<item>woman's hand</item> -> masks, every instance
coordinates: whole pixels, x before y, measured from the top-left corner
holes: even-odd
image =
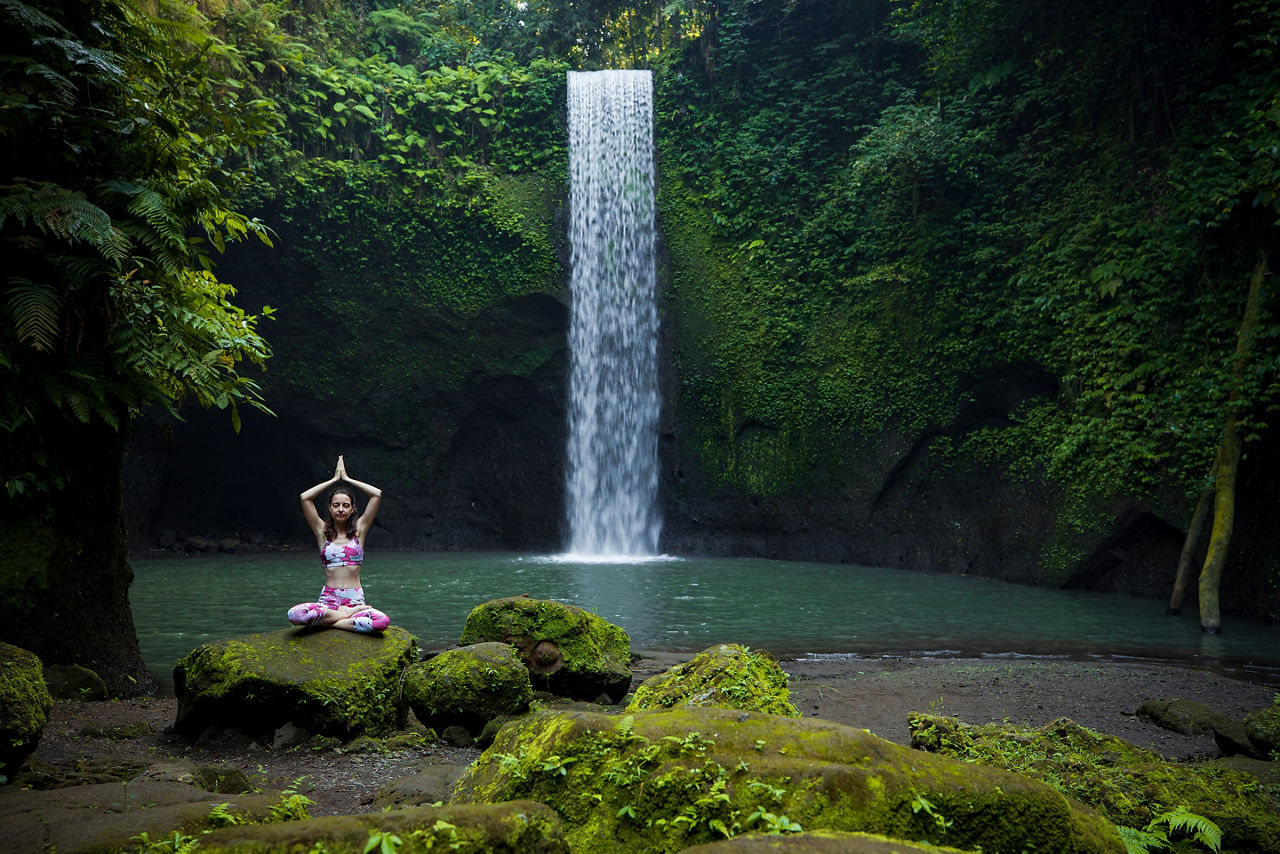
[[[335,470],[334,479],[336,481],[341,481],[347,477],[345,467],[344,459],[342,455],[339,455]]]

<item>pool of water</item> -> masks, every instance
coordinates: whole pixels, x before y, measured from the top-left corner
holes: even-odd
[[[521,594],[566,602],[592,611],[627,630],[634,650],[698,651],[716,643],[736,642],[779,655],[861,655],[1130,657],[1202,662],[1217,666],[1270,671],[1280,667],[1280,627],[1229,621],[1221,635],[1202,635],[1194,610],[1179,617],[1164,616],[1164,602],[1118,595],[1036,588],[973,577],[924,574],[893,569],[752,559],[662,558],[623,563],[575,560],[569,557],[493,553],[373,552],[362,574],[368,600],[431,649],[456,644],[470,609],[486,600]],[[323,578],[317,559],[306,552],[259,555],[135,559],[131,601],[144,661],[161,682],[169,684],[173,664],[201,642],[286,627],[285,612],[291,605],[317,597]]]

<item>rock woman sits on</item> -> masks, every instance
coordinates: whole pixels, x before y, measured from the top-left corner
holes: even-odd
[[[288,610],[288,621],[294,625],[310,627],[329,627],[364,633],[379,633],[390,624],[389,616],[366,604],[360,580],[360,571],[366,538],[380,507],[382,490],[347,476],[343,457],[339,456],[333,477],[301,493],[300,500],[303,514],[316,537],[325,573],[325,583],[318,602],[301,603]],[[328,520],[321,520],[313,501],[328,488]],[[345,485],[344,481],[369,496],[363,513],[355,502],[355,490]]]

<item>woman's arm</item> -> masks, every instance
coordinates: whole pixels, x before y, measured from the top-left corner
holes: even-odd
[[[370,530],[380,508],[382,492],[378,487],[353,479],[346,471],[343,459],[340,455],[338,463],[337,475],[348,483],[359,489],[369,497],[365,508],[358,519],[356,535],[363,543],[369,530]]]
[[[315,535],[319,546],[324,547],[323,539],[324,523],[317,512],[313,501],[328,489],[342,480],[343,464],[340,456],[333,477],[310,488],[300,494],[300,502],[303,514],[309,526]]]

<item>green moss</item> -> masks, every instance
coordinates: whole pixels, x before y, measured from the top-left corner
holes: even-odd
[[[938,309],[920,302],[920,272],[903,265],[880,267],[851,282],[790,282],[765,241],[735,242],[719,236],[728,231],[716,223],[714,205],[694,194],[675,169],[662,172],[658,198],[664,242],[669,251],[669,323],[674,327],[682,418],[691,434],[697,464],[712,482],[754,495],[770,496],[828,486],[847,479],[851,450],[865,446],[886,430],[916,431],[928,424],[947,423],[953,415],[957,367],[935,348],[926,319]]]
[[[336,400],[343,383],[337,365],[353,359],[366,367],[370,386],[418,396],[423,388],[447,393],[462,388],[474,374],[529,376],[563,345],[552,337],[529,339],[479,330],[475,324],[514,301],[537,293],[560,297],[564,275],[553,240],[554,201],[559,184],[553,177],[504,174],[474,164],[459,182],[430,182],[409,193],[394,173],[380,166],[339,161],[307,161],[265,217],[290,227],[289,237],[278,245],[276,266],[296,273],[299,280],[272,295],[279,316],[300,327],[327,328],[335,316],[344,319],[338,335],[291,335],[291,360],[272,367],[273,378],[319,400]],[[388,425],[403,424],[402,394],[371,398],[371,418]]]
[[[31,601],[28,590],[37,591],[47,588],[47,566],[54,549],[53,532],[49,525],[37,519],[9,517],[0,522],[0,535],[4,542],[23,542],[23,548],[5,550],[0,556],[0,588],[6,591],[7,600],[11,606],[29,606]]]
[[[863,731],[827,722],[704,707],[680,706],[669,709],[624,715],[538,712],[507,725],[456,787],[455,801],[485,803],[527,798],[553,805],[564,821],[573,851],[677,851],[690,845],[790,822],[806,828],[869,832],[985,850],[1121,851],[1114,829],[1044,785],[1016,775],[913,752]],[[944,829],[912,804],[926,800],[952,824]]]
[[[257,854],[290,854],[294,852],[323,851],[332,854],[363,854],[372,839],[388,839],[384,844],[400,854],[448,851],[464,854],[489,854],[493,852],[543,852],[547,854],[563,854],[567,851],[557,816],[543,804],[520,802],[479,806],[418,806],[385,812],[321,817],[279,824],[250,827],[230,827],[202,836],[199,845],[199,852],[253,852]]]
[[[48,722],[53,703],[43,678],[43,668],[39,658],[26,650],[0,642],[0,775],[10,776],[25,757],[34,751]]]
[[[1272,706],[1252,712],[1245,717],[1244,723],[1248,737],[1273,761],[1280,761],[1280,694],[1276,694],[1276,701]]]
[[[594,691],[618,692],[630,683],[630,640],[625,630],[581,608],[559,602],[521,597],[511,597],[483,603],[472,610],[465,623],[460,642],[464,645],[487,641],[496,641],[515,645],[534,678],[570,681],[580,678],[599,685]]]
[[[533,696],[529,673],[510,645],[501,643],[483,643],[444,652],[426,661],[413,665],[406,671],[403,682],[405,699],[419,720],[426,726],[438,729],[457,724],[466,727],[474,734],[481,732],[486,724],[495,718],[523,713],[529,709]]]
[[[709,648],[692,659],[648,680],[637,689],[627,711],[636,711],[682,705],[695,705],[747,710],[794,717],[800,715],[789,700],[788,677],[771,656],[762,651],[750,651],[740,645],[726,644]]]
[[[1205,765],[1170,763],[1158,755],[1113,736],[1099,734],[1063,718],[1036,730],[1002,725],[969,726],[953,718],[913,713],[908,720],[914,747],[976,763],[1011,770],[1042,781],[1097,810],[1116,824],[1140,829],[1162,811],[1181,805],[1217,823],[1223,831],[1227,851],[1268,851],[1273,841],[1280,837],[1280,816],[1250,775]]]
[[[175,666],[175,686],[180,697],[176,728],[193,732],[210,725],[236,726],[250,733],[269,732],[289,719],[317,733],[349,739],[362,734],[380,736],[395,730],[402,723],[406,711],[399,696],[400,675],[417,657],[417,643],[405,630],[392,626],[380,638],[339,631],[304,632],[292,629],[233,638],[202,645]]]

